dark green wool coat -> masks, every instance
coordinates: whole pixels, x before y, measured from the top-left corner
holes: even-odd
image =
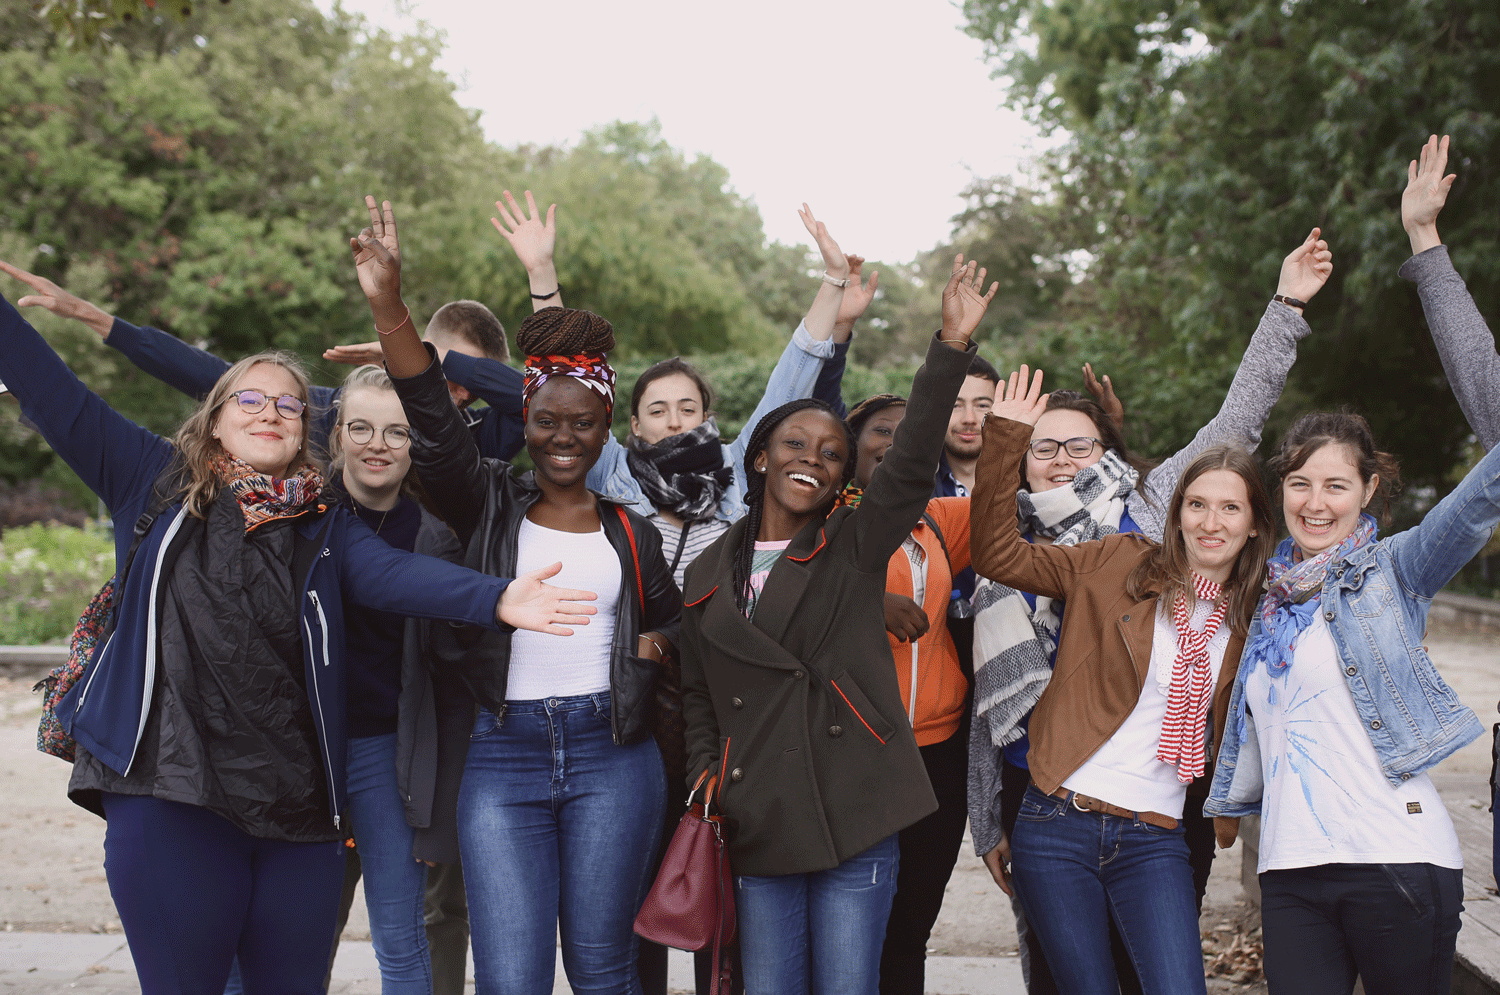
[[[734,873],[765,876],[812,872],[831,868],[933,812],[937,806],[900,695],[884,625],[883,600],[889,559],[914,528],[932,494],[935,473],[951,411],[975,349],[960,351],[933,341],[893,443],[856,508],[842,507],[802,529],[772,569],[750,620],[737,610],[731,577],[747,521],[739,521],[699,556],[686,572],[681,645],[690,786],[707,769],[721,776],[717,799],[731,822],[731,856]]]

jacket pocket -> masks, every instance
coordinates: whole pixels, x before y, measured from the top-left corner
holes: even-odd
[[[829,683],[838,699],[852,711],[855,721],[871,734],[883,745],[894,735],[895,729],[879,712],[847,673],[838,679],[830,679]]]

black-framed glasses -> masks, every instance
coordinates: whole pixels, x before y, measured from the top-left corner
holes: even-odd
[[[409,430],[403,426],[390,425],[381,430],[381,436],[386,446],[392,449],[400,449],[409,444],[411,438]],[[351,421],[344,426],[351,442],[360,445],[366,445],[374,438],[375,428],[365,421]]]
[[[258,414],[264,410],[267,404],[274,400],[275,408],[280,415],[289,419],[300,419],[307,406],[300,398],[290,394],[283,394],[272,399],[262,392],[251,389],[244,389],[230,393],[229,397],[234,399],[242,411],[247,414]]]
[[[1069,457],[1076,459],[1086,458],[1092,454],[1096,446],[1102,446],[1102,440],[1089,437],[1075,437],[1062,441],[1051,439],[1040,439],[1032,441],[1029,446],[1031,454],[1039,460],[1047,460],[1055,458],[1060,448],[1066,452]]]

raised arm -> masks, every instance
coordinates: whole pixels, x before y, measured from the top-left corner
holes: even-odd
[[[1392,537],[1387,543],[1399,578],[1408,592],[1420,598],[1429,599],[1450,581],[1455,574],[1487,545],[1500,522],[1500,445],[1495,445],[1447,496],[1429,511],[1418,526]]]
[[[951,410],[976,350],[970,339],[999,286],[992,282],[987,293],[982,290],[986,272],[971,261],[965,265],[961,254],[955,257],[949,281],[943,292],[942,326],[929,345],[925,364],[915,374],[906,411],[889,450],[874,473],[850,522],[856,530],[855,557],[860,569],[880,570],[915,526],[932,495],[932,486]]]
[[[1431,136],[1421,151],[1420,160],[1413,160],[1408,167],[1409,182],[1402,198],[1402,221],[1409,235],[1413,256],[1400,267],[1399,275],[1416,283],[1423,309],[1446,374],[1463,413],[1486,450],[1500,442],[1500,358],[1493,336],[1439,238],[1436,221],[1457,174],[1446,174],[1449,139]]]
[[[537,204],[530,190],[524,192],[528,212],[522,212],[510,191],[505,189],[502,201],[495,202],[498,217],[492,216],[491,220],[498,233],[505,239],[526,269],[534,313],[546,307],[562,306],[562,293],[554,261],[556,234],[555,217],[556,203],[549,205],[544,220],[540,216]]]
[[[1249,343],[1218,414],[1185,447],[1154,469],[1140,486],[1148,501],[1131,500],[1128,511],[1150,539],[1161,542],[1165,525],[1165,508],[1183,471],[1205,448],[1228,442],[1252,450],[1258,446],[1265,421],[1281,395],[1287,375],[1296,359],[1296,344],[1311,331],[1302,314],[1302,307],[1271,301]],[[1276,295],[1307,303],[1323,288],[1332,272],[1332,255],[1318,228],[1313,228],[1303,243],[1283,260]]]
[[[484,510],[487,479],[476,444],[448,392],[443,371],[432,348],[421,340],[401,297],[399,240],[392,206],[388,201],[378,208],[373,197],[365,197],[371,224],[350,241],[360,285],[368,298],[388,370],[415,434],[412,449],[413,463],[439,513],[466,546]]]
[[[850,254],[847,258],[850,266],[849,280],[834,327],[831,341],[834,345],[833,355],[823,363],[812,393],[813,397],[830,405],[842,419],[848,412],[841,393],[841,383],[846,368],[847,356],[851,343],[854,325],[872,302],[878,287],[879,271],[872,271],[867,283],[862,278],[863,257]]]
[[[19,401],[23,415],[33,423],[52,448],[115,513],[140,502],[172,457],[172,444],[117,413],[105,401],[87,388],[67,367],[36,330],[4,298],[0,296],[0,378]]]

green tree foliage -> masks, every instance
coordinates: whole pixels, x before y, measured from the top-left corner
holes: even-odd
[[[1415,293],[1395,273],[1410,251],[1398,217],[1406,165],[1429,132],[1452,133],[1459,181],[1442,219],[1443,233],[1483,312],[1500,314],[1500,237],[1494,222],[1500,197],[1500,9],[1491,0],[1395,0],[1378,3],[1321,3],[1310,0],[965,0],[969,30],[986,41],[998,74],[1011,80],[1011,100],[1063,143],[1049,166],[1044,212],[1051,218],[1041,257],[1071,270],[1072,280],[1048,320],[1033,327],[1043,360],[1090,358],[1112,372],[1128,404],[1134,439],[1157,453],[1180,444],[1211,414],[1275,284],[1280,260],[1317,224],[1334,249],[1335,276],[1307,312],[1315,333],[1302,347],[1283,411],[1348,404],[1368,415],[1381,442],[1401,456],[1408,479],[1441,486],[1445,472],[1459,460],[1468,429],[1448,390]]]

